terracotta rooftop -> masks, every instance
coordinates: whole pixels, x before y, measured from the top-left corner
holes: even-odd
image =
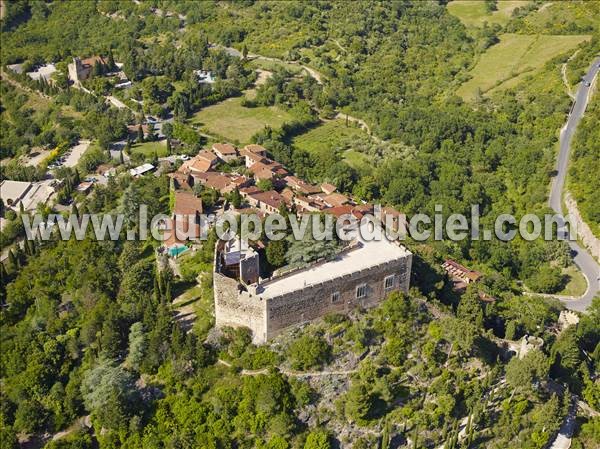
[[[201,160],[205,160],[208,161],[212,163],[216,162],[218,158],[214,152],[207,150],[201,150],[195,157]]]
[[[240,193],[243,195],[253,195],[253,194],[261,192],[261,191],[258,187],[254,186],[250,186],[248,187],[247,187],[240,189]]]
[[[254,174],[256,179],[270,179],[276,176],[282,176],[288,173],[286,169],[280,164],[266,159],[262,161],[256,162],[249,167],[249,170]]]
[[[263,146],[256,144],[249,144],[244,147],[244,150],[246,150],[252,153],[262,155],[266,154],[266,150]]]
[[[443,268],[451,274],[454,274],[464,278],[469,279],[469,281],[477,281],[481,277],[481,273],[471,270],[455,261],[448,258],[442,265]]]
[[[295,176],[291,175],[285,177],[284,180],[288,186],[302,193],[307,194],[318,193],[322,190],[317,186],[312,185],[301,179]]]
[[[250,195],[253,199],[269,206],[276,209],[283,203],[285,204],[285,200],[283,196],[281,196],[277,191],[272,190],[270,191],[262,192],[258,192]]]
[[[329,194],[330,194],[336,191],[337,190],[336,186],[333,185],[328,183],[322,183],[320,186],[321,189],[324,193]]]
[[[81,63],[85,66],[87,65],[88,66],[93,67],[97,62],[106,65],[107,63],[102,56],[101,56],[95,55],[97,56],[93,56],[83,59],[81,59]]]
[[[198,172],[205,172],[209,171],[212,167],[212,161],[204,157],[198,155],[193,158],[185,162],[180,168],[183,172],[186,169]]]
[[[349,203],[349,198],[346,196],[342,194],[338,193],[332,193],[321,197],[324,202],[331,207],[336,207],[344,205],[348,203]]]
[[[186,217],[177,217],[174,219],[170,218],[166,220],[167,227],[169,231],[169,236],[164,242],[164,244],[167,248],[176,245],[184,244],[188,241],[197,239],[201,237],[201,229],[199,224],[190,222]]]
[[[203,209],[202,206],[202,200],[196,197],[193,193],[185,191],[176,191],[174,197],[175,195],[175,202],[173,212],[176,215],[192,215],[201,214]]]
[[[237,152],[234,146],[230,144],[222,143],[214,143],[212,147],[213,151],[217,151],[222,154],[225,155],[235,155],[238,153]]]
[[[190,177],[189,173],[185,173],[180,171],[176,171],[178,172],[169,173],[168,176],[173,179],[175,189],[184,189],[188,190],[191,189],[190,181]]]

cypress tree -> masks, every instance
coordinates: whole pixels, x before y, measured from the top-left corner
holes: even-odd
[[[391,438],[390,431],[390,425],[389,420],[386,420],[384,424],[383,432],[382,434],[380,448],[383,449],[389,449],[390,442]]]
[[[0,305],[4,305],[6,301],[5,296],[6,291],[6,287],[5,287],[8,282],[8,274],[6,268],[4,264],[0,262]]]
[[[417,449],[418,447],[418,424],[416,424],[414,429],[413,436],[413,449]]]
[[[27,257],[28,258],[34,255],[34,250],[32,241],[30,239],[26,239],[25,242],[25,253]]]
[[[159,304],[161,295],[160,293],[158,277],[158,271],[157,269],[157,273],[154,278],[153,295],[155,303],[155,304]]]
[[[8,253],[8,259],[10,263],[14,270],[18,269],[18,263],[17,258],[13,250],[11,249]]]
[[[107,65],[109,70],[113,70],[116,66],[113,55],[112,48],[109,48],[108,54],[108,58]]]
[[[171,283],[169,280],[166,285],[166,289],[165,296],[166,302],[170,304],[172,301],[171,287]]]

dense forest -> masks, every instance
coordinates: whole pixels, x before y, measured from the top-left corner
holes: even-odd
[[[345,316],[335,315],[285,333],[269,344],[256,347],[245,329],[214,330],[212,276],[214,233],[195,253],[181,260],[178,276],[157,252],[158,242],[75,240],[28,241],[24,246],[15,245],[0,268],[0,447],[17,448],[23,441],[49,448],[246,448],[250,449],[415,448],[544,448],[555,435],[576,398],[600,411],[600,298],[596,300],[578,324],[560,332],[561,303],[551,298],[523,295],[524,288],[539,293],[562,291],[571,262],[565,242],[511,241],[407,242],[414,255],[410,294],[393,294],[378,308]],[[169,179],[164,173],[135,179],[125,173],[95,187],[92,196],[70,195],[78,180],[110,160],[110,143],[124,139],[128,148],[155,136],[129,135],[128,126],[140,131],[144,115],[174,118],[165,132],[184,154],[196,154],[209,140],[192,121],[194,113],[240,95],[245,109],[277,107],[291,118],[279,127],[265,127],[251,138],[299,176],[314,182],[330,181],[341,191],[409,213],[432,213],[441,204],[444,214],[468,213],[472,204],[480,204],[483,225],[502,213],[544,213],[560,129],[571,104],[561,77],[561,64],[567,64],[567,80],[574,86],[600,48],[599,23],[575,16],[536,21],[540,1],[516,10],[506,24],[469,28],[449,12],[445,1],[394,2],[256,1],[61,1],[17,0],[3,3],[0,98],[0,150],[2,179],[37,181],[45,176],[46,167],[24,166],[19,159],[37,149],[70,144],[83,137],[95,143],[76,168],[60,170],[62,211],[125,214],[127,229],[137,229],[137,206],[147,204],[152,213],[170,213]],[[553,58],[510,88],[463,99],[455,93],[483,53],[496,44],[500,33],[590,34],[577,51]],[[595,97],[577,135],[569,184],[587,220],[598,225],[597,153],[599,101]],[[341,113],[365,120],[370,131],[352,146],[374,163],[368,167],[350,167],[339,147],[317,155],[297,148],[293,140]],[[73,56],[106,55],[121,64],[133,88],[115,93],[113,79],[96,75],[83,83],[89,93],[69,86],[64,75]],[[485,275],[481,283],[458,296],[439,264],[448,256],[465,262]],[[572,448],[598,448],[600,419],[592,413],[578,416]],[[8,72],[7,64],[21,63],[25,72],[52,61],[61,72],[51,85]],[[250,53],[281,61],[251,98],[244,95],[257,78]],[[194,294],[196,320],[190,330],[180,324],[175,299],[189,294]],[[19,212],[2,213],[8,223],[1,234],[3,248],[23,235]],[[521,358],[510,352],[528,335],[542,338],[544,346]],[[210,70],[218,80],[210,86],[197,83],[192,70]],[[129,108],[113,108],[101,97],[116,94]],[[207,209],[219,199],[215,191],[199,191]],[[132,163],[157,162],[157,154],[131,156]],[[300,71],[301,63],[321,76]],[[498,2],[485,2],[491,12]],[[225,47],[238,49],[240,58]]]
[[[600,102],[596,93],[589,105],[585,115],[574,139],[574,149],[572,163],[569,174],[569,185],[573,195],[584,218],[596,236],[600,236],[600,192],[598,188],[598,173],[600,169],[600,151],[599,153],[600,131],[597,125],[600,120]]]

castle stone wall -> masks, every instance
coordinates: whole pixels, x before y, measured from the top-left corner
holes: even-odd
[[[367,308],[377,305],[389,294],[394,291],[408,292],[412,258],[410,254],[397,260],[379,265],[338,278],[314,285],[276,297],[267,299],[266,317],[267,329],[267,340],[273,337],[289,326],[318,318],[330,313],[346,313],[355,308]],[[362,284],[367,284],[367,297],[360,299],[356,299],[356,288]],[[395,275],[394,284],[391,289],[385,290],[384,285],[384,279],[391,275]],[[333,302],[332,294],[339,292],[339,298]]]
[[[275,336],[288,327],[318,318],[330,313],[346,313],[355,308],[367,308],[377,305],[389,294],[394,291],[408,292],[412,260],[410,253],[403,257],[321,283],[309,286],[275,297],[263,299],[258,295],[240,289],[238,281],[215,272],[214,277],[215,313],[217,326],[249,327],[252,331],[254,344],[260,344]],[[356,299],[356,288],[363,284],[367,286],[366,298]],[[386,290],[384,286],[385,277],[395,275],[393,287]],[[335,292],[339,292],[339,298],[331,298]]]
[[[267,340],[266,329],[266,301],[261,299],[257,296],[253,296],[245,291],[240,291],[238,282],[234,279],[225,276],[219,273],[214,273],[213,284],[214,290],[216,327],[228,326],[237,327],[245,326],[252,330],[254,343],[261,343]]]

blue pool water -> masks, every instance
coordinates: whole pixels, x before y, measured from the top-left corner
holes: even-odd
[[[168,255],[172,257],[175,257],[184,252],[188,249],[186,246],[174,246],[176,247],[171,247],[168,251]]]

